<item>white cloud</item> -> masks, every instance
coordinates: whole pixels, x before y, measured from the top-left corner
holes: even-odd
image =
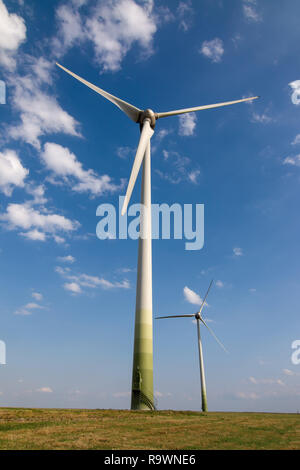
[[[273,118],[269,116],[268,115],[266,112],[264,112],[260,114],[253,111],[251,121],[255,123],[267,124],[273,122]]]
[[[153,4],[153,0],[144,0],[143,4],[139,4],[132,0],[105,0],[98,3],[92,14],[86,22],[86,35],[93,43],[96,59],[105,71],[116,71],[120,69],[122,60],[133,45],[139,45],[148,56],[152,53],[152,43],[153,37],[157,29],[155,18],[152,14]]]
[[[283,371],[281,371],[285,374],[283,375],[290,376],[299,376],[300,374],[300,373],[295,372],[288,369],[283,369]]]
[[[11,196],[14,186],[20,187],[24,187],[24,181],[29,173],[28,169],[24,168],[16,152],[12,150],[7,149],[0,153],[0,190],[7,196]]]
[[[30,302],[16,310],[14,313],[16,315],[21,315],[25,316],[30,315],[32,314],[32,310],[41,309],[42,309],[46,308],[41,305],[36,303]]]
[[[77,42],[85,38],[85,33],[81,17],[79,12],[77,8],[82,5],[74,5],[74,2],[70,2],[69,4],[60,5],[56,11],[56,15],[58,22],[58,35],[54,38],[53,42],[54,50],[57,56],[59,56],[63,54],[71,47]]]
[[[162,152],[164,161],[167,162],[168,167],[166,171],[162,171],[158,169],[155,170],[158,175],[163,179],[173,184],[178,184],[183,181],[187,181],[196,184],[198,183],[198,177],[200,174],[200,169],[190,169],[189,166],[191,162],[190,158],[181,155],[177,152],[173,151],[169,151],[163,150]]]
[[[192,24],[192,20],[194,13],[194,9],[193,11],[191,0],[186,0],[188,1],[180,1],[178,6],[177,9],[177,13],[179,21],[179,28],[183,30],[185,32],[189,30]]]
[[[215,285],[219,288],[223,288],[224,286],[224,282],[220,281],[222,280],[217,280],[215,283]]]
[[[19,77],[11,84],[16,86],[13,98],[14,108],[20,112],[20,124],[15,125],[8,128],[8,135],[15,139],[20,139],[34,146],[35,148],[40,149],[40,143],[39,138],[44,135],[58,133],[62,133],[75,136],[80,136],[78,129],[78,122],[70,115],[60,107],[55,97],[49,95],[40,88],[35,81],[36,76],[32,75],[33,76]]]
[[[34,76],[35,80],[35,85],[37,81],[40,84],[45,83],[49,84],[52,83],[52,77],[51,73],[54,66],[54,65],[53,61],[50,61],[41,56],[39,57],[27,56],[27,60],[29,61],[30,67]]]
[[[43,295],[40,293],[36,292],[32,292],[32,296],[35,300],[40,301],[43,299]]]
[[[198,182],[198,178],[201,173],[200,170],[194,170],[188,173],[188,178],[192,183],[197,184]]]
[[[20,232],[20,236],[21,235],[26,238],[35,241],[46,241],[46,234],[36,229],[34,229],[27,232]]]
[[[38,389],[35,391],[42,393],[53,393],[53,390],[49,387],[42,387]]]
[[[190,303],[196,305],[201,305],[202,301],[201,297],[196,293],[192,290],[186,286],[185,286],[183,290],[185,299]]]
[[[220,62],[224,53],[223,41],[218,38],[216,38],[210,41],[204,41],[201,46],[200,53],[211,60],[212,62],[216,63]]]
[[[169,130],[171,129],[160,129],[160,131],[159,129],[155,135],[155,137],[156,141],[160,141],[162,140],[173,131]]]
[[[299,167],[300,165],[300,154],[297,155],[293,157],[291,156],[287,157],[283,160],[283,164],[286,165],[296,166]]]
[[[71,264],[75,262],[76,261],[75,257],[74,257],[71,255],[67,255],[65,256],[56,258],[61,262],[66,263],[71,263]]]
[[[7,222],[7,228],[10,230],[26,230],[20,234],[32,240],[38,240],[43,241],[47,234],[48,235],[53,237],[57,236],[57,232],[70,233],[78,228],[80,224],[76,221],[73,221],[59,214],[51,213],[44,206],[39,209],[35,209],[29,201],[21,204],[12,203],[8,205],[5,213],[0,214],[0,221]]]
[[[243,256],[244,252],[243,254],[243,249],[239,247],[234,247],[233,250],[234,255],[237,256]]]
[[[100,0],[89,11],[87,17],[81,16],[78,10],[82,2],[73,2],[59,6],[56,12],[58,23],[58,33],[53,42],[54,50],[56,55],[62,55],[71,47],[76,44],[91,43],[93,47],[96,61],[104,71],[116,71],[120,69],[122,61],[126,55],[133,46],[140,46],[143,54],[150,55],[153,51],[152,44],[154,35],[157,29],[157,23],[162,20],[167,22],[170,18],[170,12],[164,8],[160,10],[161,16],[153,14],[153,0],[145,0],[141,3],[133,0]]]
[[[63,268],[58,266],[55,269],[56,272],[62,276],[66,280],[71,282],[64,283],[64,288],[74,293],[82,293],[82,288],[86,288],[95,289],[100,287],[105,290],[114,289],[130,289],[130,282],[126,279],[120,282],[118,281],[112,282],[105,279],[97,276],[93,276],[82,273],[78,274],[73,274],[70,270],[70,268]]]
[[[295,138],[292,143],[292,145],[296,145],[300,144],[300,134],[297,134]]]
[[[249,377],[249,381],[254,384],[257,385],[261,384],[266,385],[271,385],[275,384],[276,385],[285,386],[285,383],[280,379],[267,378],[257,379],[254,377]]]
[[[258,13],[256,7],[256,0],[243,0],[243,11],[245,18],[249,21],[255,22],[259,22],[263,19],[262,18],[261,14]]]
[[[254,400],[259,399],[259,395],[257,393],[251,392],[237,392],[236,395],[237,398],[244,399],[249,399]]]
[[[72,283],[65,283],[64,285],[64,289],[69,291],[73,293],[82,293],[80,285],[74,282],[70,282]]]
[[[135,154],[134,149],[130,148],[132,147],[125,146],[123,147],[119,147],[117,150],[117,156],[122,159],[126,159],[129,155],[131,152],[133,156]]]
[[[47,200],[45,197],[45,186],[42,184],[35,186],[30,181],[25,187],[26,192],[32,196],[33,196],[33,200],[29,201],[31,205],[41,205],[46,204]]]
[[[65,238],[62,237],[54,234],[53,237],[55,241],[57,244],[61,244],[65,243]]]
[[[194,135],[196,124],[197,118],[195,113],[188,113],[179,116],[179,135],[184,136],[189,136]]]
[[[26,28],[25,23],[23,18],[13,13],[9,13],[5,5],[2,0],[0,0],[0,64],[4,67],[10,70],[14,69],[16,65],[15,56],[16,52],[20,45],[26,38]]]
[[[53,174],[69,184],[71,184],[73,190],[77,192],[90,192],[93,196],[102,194],[107,191],[112,192],[120,189],[120,187],[112,183],[110,176],[104,175],[99,176],[92,169],[84,170],[81,163],[78,160],[75,154],[74,154],[67,148],[55,143],[46,143],[43,151],[41,155],[42,160],[45,165]]]

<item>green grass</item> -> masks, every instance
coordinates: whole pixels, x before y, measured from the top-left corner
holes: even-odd
[[[191,450],[202,449],[300,449],[300,414],[237,413],[203,413],[184,411],[170,411],[144,412],[120,410],[85,410],[0,408],[0,449],[109,449],[113,450],[130,449],[172,450],[179,449]]]

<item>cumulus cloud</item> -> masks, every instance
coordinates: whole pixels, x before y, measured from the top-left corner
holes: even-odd
[[[100,1],[86,24],[88,38],[92,40],[97,62],[102,66],[103,70],[115,71],[119,70],[123,59],[127,53],[134,44],[141,46],[144,52],[148,55],[152,53],[152,44],[153,36],[157,29],[155,18],[152,14],[153,6],[153,1],[149,0],[144,1],[143,4],[139,4],[132,0],[108,0],[104,1]]]
[[[73,293],[81,293],[83,292],[82,288],[87,288],[92,289],[101,288],[105,290],[116,289],[130,289],[130,283],[126,278],[122,281],[115,281],[113,282],[97,276],[88,275],[84,273],[75,274],[71,272],[70,268],[63,268],[59,266],[55,268],[55,271],[63,277],[67,282],[63,285],[64,289],[72,292]]]
[[[32,310],[41,309],[42,309],[46,308],[41,305],[36,303],[30,302],[16,310],[14,313],[16,315],[21,315],[25,316],[30,315],[32,314]]]
[[[224,282],[220,281],[222,280],[217,280],[215,283],[215,285],[219,288],[223,288],[224,286]]]
[[[23,18],[13,13],[9,13],[5,5],[2,0],[0,0],[0,64],[4,67],[12,71],[16,65],[15,55],[20,45],[26,38],[26,26]]]
[[[43,295],[40,293],[36,292],[32,292],[32,296],[35,300],[40,301],[43,299]]]
[[[197,184],[198,182],[198,177],[199,177],[201,173],[200,170],[194,170],[188,173],[188,178],[193,184]]]
[[[192,6],[191,0],[186,0],[188,1],[180,1],[177,8],[177,13],[179,21],[179,28],[185,32],[189,30],[192,24],[193,17],[194,13]]]
[[[54,177],[62,178],[66,182],[71,185],[73,190],[77,192],[88,192],[93,196],[102,194],[105,192],[113,192],[120,189],[120,186],[113,184],[111,178],[107,175],[98,175],[92,169],[84,170],[81,163],[80,163],[75,155],[67,148],[55,143],[46,143],[41,154],[41,158],[46,167],[53,173]]]
[[[47,134],[62,133],[75,136],[81,136],[78,128],[79,124],[73,117],[61,108],[55,97],[50,95],[39,87],[32,78],[32,76],[26,76],[24,77],[17,77],[14,83],[15,89],[13,97],[13,103],[14,107],[20,114],[20,123],[8,128],[8,135],[13,138],[22,140],[40,150],[40,137]]]
[[[187,301],[192,304],[197,305],[201,305],[202,301],[201,297],[196,293],[192,290],[186,286],[185,286],[183,290],[184,296]]]
[[[210,41],[204,41],[201,46],[200,53],[209,59],[213,62],[216,63],[220,62],[224,53],[223,41],[218,38],[216,38]]]
[[[33,240],[45,241],[46,237],[49,236],[55,238],[57,233],[70,233],[78,229],[80,225],[79,222],[71,220],[62,215],[52,213],[44,207],[37,208],[33,207],[30,201],[22,204],[12,203],[8,205],[5,213],[0,214],[0,221],[6,222],[6,228],[10,230],[19,230],[21,235]]]
[[[65,263],[69,263],[73,264],[76,260],[72,255],[67,255],[65,256],[56,258],[58,259],[58,261]]]
[[[295,156],[289,156],[284,159],[283,162],[284,165],[288,165],[295,166],[299,167],[300,165],[300,154],[299,154]]]
[[[64,54],[67,50],[79,41],[85,39],[85,33],[84,28],[80,14],[78,10],[81,5],[76,5],[75,2],[69,2],[69,4],[64,4],[60,5],[56,11],[56,16],[58,24],[58,35],[53,40],[54,50],[57,56]]]
[[[243,0],[243,13],[246,19],[251,22],[260,22],[262,19],[262,17],[260,13],[258,13],[256,6],[256,0]]]
[[[122,159],[126,159],[130,154],[130,152],[133,156],[135,152],[131,147],[126,146],[122,146],[117,149],[117,156]]]
[[[152,41],[157,28],[157,23],[163,19],[168,19],[170,15],[166,15],[165,9],[160,10],[162,18],[153,14],[154,0],[144,0],[140,2],[132,0],[99,0],[89,11],[87,16],[80,15],[78,10],[83,2],[72,2],[59,6],[56,12],[58,23],[58,34],[53,43],[56,54],[63,54],[76,43],[82,43],[86,42],[92,44],[95,56],[95,60],[101,67],[103,71],[116,71],[120,69],[122,61],[133,45],[140,47],[144,55],[149,55],[153,52]]]
[[[283,371],[282,371],[284,375],[289,376],[299,376],[300,374],[300,373],[298,373],[288,369],[283,369]]]
[[[239,247],[234,247],[233,250],[234,255],[237,256],[243,256],[243,249]]]
[[[73,293],[80,293],[82,292],[81,288],[79,284],[74,282],[70,282],[72,283],[65,283],[63,287],[64,287],[64,289],[69,291]]]
[[[258,384],[269,385],[276,384],[281,386],[285,386],[285,383],[280,379],[267,378],[257,379],[254,377],[249,377],[249,381],[253,384],[258,385]]]
[[[268,115],[267,112],[258,113],[254,112],[253,111],[251,120],[253,123],[257,123],[266,124],[271,123],[273,120],[273,118]]]
[[[12,150],[7,149],[0,153],[0,190],[7,196],[11,196],[12,193],[15,186],[20,187],[24,187],[24,181],[29,173],[28,169],[24,168],[16,152]]]
[[[169,151],[163,150],[163,159],[168,165],[167,171],[162,171],[158,169],[155,170],[158,175],[163,179],[173,184],[178,184],[184,181],[193,182],[191,183],[197,184],[200,173],[200,169],[193,169],[189,168],[191,162],[189,158],[181,155],[177,152],[173,151]]]
[[[42,387],[38,389],[35,391],[42,393],[53,393],[53,390],[49,387]]]
[[[27,232],[19,232],[21,233],[19,234],[28,239],[36,241],[46,241],[46,234],[36,229],[34,229]]]
[[[188,113],[179,116],[179,135],[184,136],[189,136],[194,135],[196,124],[197,118],[195,113]]]
[[[296,145],[300,144],[300,134],[297,134],[292,143],[292,145]]]

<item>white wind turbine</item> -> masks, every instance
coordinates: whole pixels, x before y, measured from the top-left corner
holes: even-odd
[[[150,141],[155,129],[156,121],[161,118],[172,116],[254,100],[259,97],[246,98],[238,100],[189,108],[166,112],[156,113],[150,109],[142,110],[105,91],[89,82],[57,63],[60,68],[120,108],[129,118],[140,126],[140,138],[130,177],[122,209],[122,215],[125,215],[140,168],[143,162],[141,201],[143,211],[141,215],[137,278],[135,326],[131,406],[132,409],[153,409],[153,358],[152,295],[152,265],[151,222],[151,176]]]
[[[210,332],[215,339],[224,350],[226,352],[228,352],[224,346],[220,341],[215,334],[212,329],[209,328],[202,316],[202,311],[205,305],[206,299],[213,282],[212,280],[199,309],[199,311],[194,314],[173,315],[158,317],[156,319],[181,318],[195,318],[197,323],[198,343],[199,361],[200,375],[201,389],[202,409],[203,413],[207,411],[207,400],[206,385],[204,367],[203,355],[201,339],[200,332],[200,322],[202,322]]]

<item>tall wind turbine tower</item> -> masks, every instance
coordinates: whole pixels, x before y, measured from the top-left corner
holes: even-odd
[[[122,216],[126,213],[140,168],[143,162],[141,202],[144,206],[141,216],[138,258],[136,302],[134,343],[131,403],[131,410],[155,409],[153,397],[153,337],[152,314],[152,257],[151,206],[151,160],[150,141],[155,129],[156,121],[161,118],[208,109],[220,107],[242,102],[251,101],[259,97],[253,97],[232,101],[165,112],[156,113],[150,109],[142,110],[128,103],[96,86],[75,74],[61,65],[57,64],[63,70],[114,104],[126,114],[129,118],[140,126],[140,138],[130,177],[122,210]]]

